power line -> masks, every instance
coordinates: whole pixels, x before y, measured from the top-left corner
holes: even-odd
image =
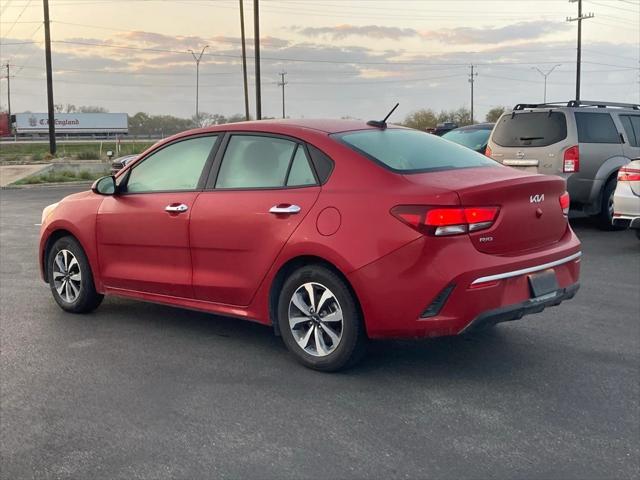
[[[7,32],[3,33],[6,38],[11,32],[24,13],[28,7],[32,0],[28,0],[24,7],[15,20]]]
[[[269,57],[261,56],[262,60],[285,62],[314,63],[323,64],[366,65],[411,66],[467,66],[469,62],[451,62],[445,63],[394,61],[331,60],[317,59],[309,59],[286,57]],[[160,53],[187,53],[187,51],[148,47],[139,47],[109,44],[103,44],[87,42],[81,42],[65,40],[57,40],[52,42],[53,43],[104,48],[111,48]],[[509,62],[479,62],[474,64],[482,66],[553,64],[559,61],[511,61]],[[227,54],[208,52],[204,54],[206,56],[225,58],[230,58],[240,60],[241,56],[237,54]],[[583,62],[598,65],[635,69],[640,68],[624,65],[608,64],[596,62]]]
[[[588,0],[590,4],[601,6],[601,7],[612,8],[618,10],[634,13],[638,13],[638,10],[631,9],[623,7],[621,7],[609,4],[605,4],[590,0]]]
[[[0,16],[2,16],[5,12],[9,6],[11,4],[12,0],[7,0],[4,6],[0,11]]]

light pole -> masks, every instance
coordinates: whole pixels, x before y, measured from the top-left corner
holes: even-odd
[[[259,25],[260,27],[259,15],[259,0],[254,0],[254,54],[255,72],[256,94],[256,120],[262,120],[261,99],[261,92],[260,47],[260,32]]]
[[[556,64],[550,69],[545,73],[537,67],[532,67],[530,68],[534,69],[540,73],[544,78],[544,98],[543,103],[546,103],[547,82],[547,77],[552,73],[554,69],[562,65],[560,64]]]
[[[196,63],[196,121],[199,127],[200,126],[199,119],[199,66],[200,62],[205,50],[210,46],[208,45],[204,46],[198,56],[193,50],[189,50],[193,57]]]
[[[242,59],[243,75],[244,92],[245,112],[245,120],[249,121],[250,117],[249,110],[248,87],[247,74],[246,51],[246,45],[244,21],[244,13],[243,4],[244,0],[239,0],[239,3],[241,26]]]

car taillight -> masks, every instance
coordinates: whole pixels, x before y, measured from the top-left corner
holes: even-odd
[[[617,177],[618,181],[640,181],[640,169],[633,168],[627,167],[623,167],[619,169]]]
[[[564,192],[559,198],[560,207],[561,207],[564,216],[568,216],[570,204],[570,197],[568,192]]]
[[[579,172],[580,168],[579,152],[579,148],[577,145],[569,148],[564,152],[563,163],[563,173],[572,173]]]
[[[412,228],[424,234],[439,236],[454,235],[481,230],[488,228],[493,224],[499,211],[498,207],[445,208],[413,205],[401,205],[393,208],[391,214]]]
[[[485,156],[491,158],[492,154],[492,151],[490,147],[488,145],[485,150]]]

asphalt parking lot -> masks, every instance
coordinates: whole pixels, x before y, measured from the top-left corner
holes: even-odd
[[[315,373],[296,364],[270,329],[256,324],[110,297],[92,315],[76,316],[60,311],[38,274],[36,251],[41,209],[79,187],[38,188],[0,191],[1,399],[1,479],[45,478],[140,479],[183,478],[559,478],[568,479],[639,478],[640,472],[640,243],[632,232],[601,232],[582,219],[573,223],[583,245],[581,289],[573,301],[487,332],[462,337],[415,341],[386,341],[373,344],[366,360],[356,368],[340,374]]]

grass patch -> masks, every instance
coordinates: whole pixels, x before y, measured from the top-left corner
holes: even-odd
[[[83,152],[79,152],[76,156],[77,159],[82,160],[89,160],[98,159],[99,152],[87,151],[81,151]]]
[[[75,172],[68,170],[63,170],[59,171],[52,171],[39,175],[30,176],[13,183],[16,185],[27,185],[47,183],[61,183],[75,181],[94,180],[103,176],[106,175],[106,172],[97,172],[93,173],[85,170],[79,172]]]
[[[104,141],[100,150],[100,142],[94,143],[70,143],[58,142],[57,147],[57,157],[74,157],[80,159],[106,159],[106,152],[109,150],[116,152],[116,143],[111,141]],[[46,159],[49,154],[49,147],[48,143],[31,144],[13,143],[2,143],[0,146],[0,162],[10,162],[41,159]],[[137,141],[133,143],[122,143],[118,156],[132,154],[137,154],[142,152],[155,143],[154,141]]]

